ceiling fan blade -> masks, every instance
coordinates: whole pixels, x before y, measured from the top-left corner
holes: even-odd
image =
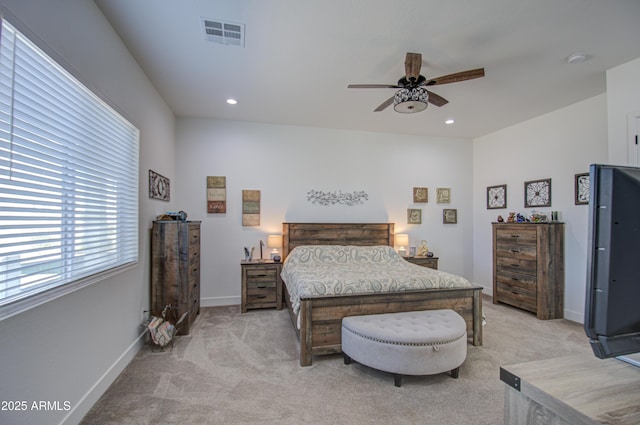
[[[396,85],[378,84],[351,84],[347,86],[349,87],[347,88],[400,88],[400,87]]]
[[[424,85],[429,86],[436,85],[445,84],[463,81],[483,77],[485,76],[484,68],[480,68],[478,69],[470,70],[451,74],[431,79],[425,81]]]
[[[411,81],[411,80],[415,81],[419,78],[420,74],[420,70],[422,63],[422,55],[419,53],[407,53],[405,60],[405,72],[407,80]]]
[[[448,100],[447,100],[431,91],[428,91],[429,95],[428,102],[436,106],[440,107],[448,103]]]
[[[391,96],[391,97],[377,107],[374,111],[374,112],[378,112],[381,111],[385,109],[392,104],[394,100],[394,96]]]

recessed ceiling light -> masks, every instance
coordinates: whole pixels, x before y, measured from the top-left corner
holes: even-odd
[[[582,52],[575,52],[567,57],[567,62],[571,64],[576,63],[578,63],[586,61],[589,57],[586,53]]]
[[[445,124],[450,125],[455,123],[455,120],[450,118],[451,119],[447,119],[445,122]]]
[[[231,105],[233,105],[237,104],[237,100],[233,99],[234,98],[230,98],[226,100],[227,103]]]

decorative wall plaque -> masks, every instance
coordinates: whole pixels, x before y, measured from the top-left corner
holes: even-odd
[[[456,224],[457,222],[457,209],[443,209],[443,223],[446,224]]]
[[[170,201],[170,179],[167,178],[157,173],[152,170],[149,170],[149,197],[153,199],[158,199],[164,201]]]
[[[242,190],[242,226],[260,226],[260,190]]]
[[[422,224],[422,210],[420,209],[408,209],[407,212],[407,223],[410,224]]]
[[[502,184],[504,185],[492,186],[487,187],[487,209],[501,209],[507,207],[507,195],[506,184]]]
[[[413,202],[416,203],[427,203],[428,201],[428,188],[424,187],[414,187],[413,190]]]
[[[342,191],[326,192],[315,190],[310,190],[307,194],[307,200],[312,203],[327,206],[336,204],[340,204],[349,206],[353,206],[362,204],[368,200],[368,194],[364,191],[356,191],[344,193]]]
[[[590,177],[588,173],[575,174],[575,205],[584,205],[589,203],[590,191]]]
[[[525,208],[536,207],[551,207],[551,178],[548,179],[544,179],[532,181],[528,181],[524,183],[525,199]]]
[[[450,203],[451,201],[451,192],[450,188],[437,188],[436,191],[437,195],[436,197],[437,199],[437,203]]]
[[[226,177],[222,176],[207,176],[207,213],[226,213]]]

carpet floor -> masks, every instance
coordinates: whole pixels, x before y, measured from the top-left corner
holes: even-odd
[[[493,305],[490,298],[484,297],[483,303],[486,322],[484,329],[484,345],[480,347],[468,346],[467,358],[461,367],[458,380],[447,374],[405,377],[401,387],[394,387],[393,376],[355,363],[346,366],[341,355],[314,357],[312,367],[299,367],[297,340],[287,310],[253,310],[241,315],[239,306],[203,308],[190,334],[177,339],[172,350],[158,351],[149,346],[143,348],[82,420],[81,425],[196,424],[380,424],[495,425],[503,423],[504,384],[499,379],[499,366],[592,351],[581,325],[562,319],[545,321],[537,320],[535,315],[503,305]]]

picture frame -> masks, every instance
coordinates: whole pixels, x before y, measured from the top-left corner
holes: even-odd
[[[413,190],[413,202],[416,203],[428,203],[428,188],[424,187],[414,187]]]
[[[443,224],[457,224],[457,209],[443,209]]]
[[[503,209],[507,208],[507,184],[501,184],[503,185],[489,186],[487,188],[487,209]]]
[[[551,207],[551,178],[543,179],[528,181],[524,182],[524,208],[541,207]]]
[[[449,204],[451,201],[451,189],[449,188],[437,188],[436,191],[436,202],[440,204],[441,203]]]
[[[407,223],[410,224],[422,224],[422,209],[408,209],[407,212]]]
[[[585,173],[580,173],[575,175],[575,205],[586,205],[589,203],[590,191],[590,183],[589,172]]]
[[[170,179],[159,174],[150,169],[149,170],[149,198],[161,200],[166,202],[170,201]]]

